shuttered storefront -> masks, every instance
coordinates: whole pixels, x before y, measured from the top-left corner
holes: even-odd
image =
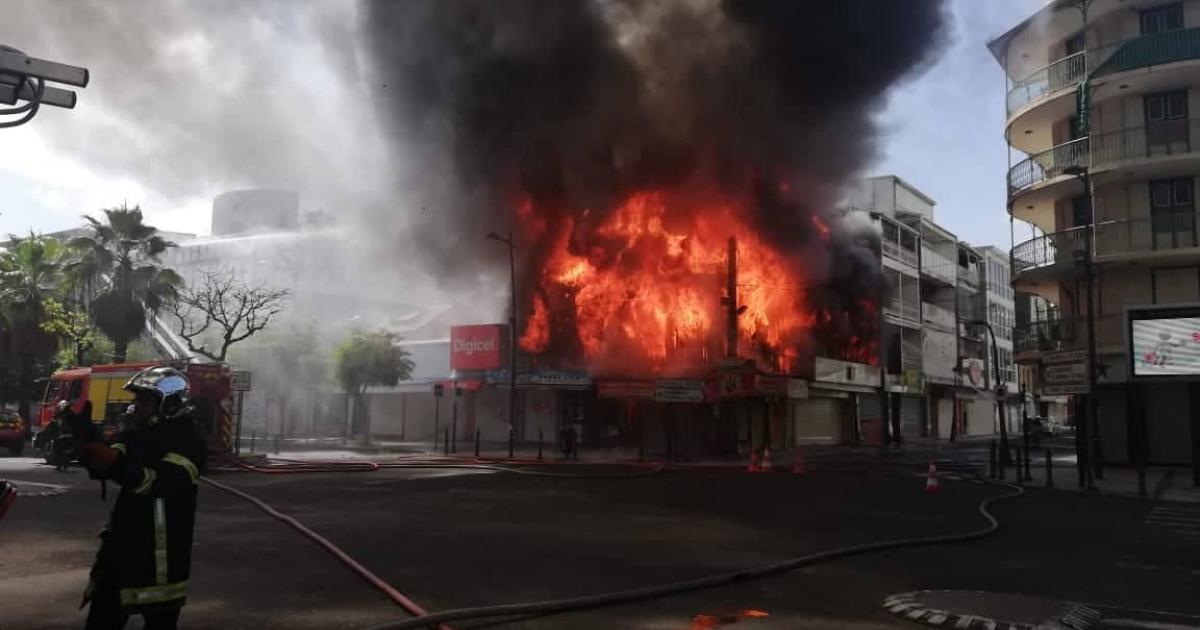
[[[792,420],[796,444],[838,444],[843,442],[842,427],[849,405],[849,399],[822,397],[815,397],[805,400],[792,400]]]

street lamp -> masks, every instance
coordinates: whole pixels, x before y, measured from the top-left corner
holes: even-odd
[[[517,288],[515,276],[515,248],[511,231],[506,239],[495,232],[489,232],[486,238],[507,245],[509,254],[510,270],[510,287],[511,299],[509,323],[510,327],[509,395],[509,406],[508,429],[509,442],[508,447],[510,459],[514,456],[514,426],[516,415],[516,364],[517,342]]]
[[[0,44],[0,105],[15,105],[19,100],[25,103],[12,107],[0,108],[0,128],[15,127],[28,122],[37,114],[41,104],[70,109],[76,106],[76,92],[47,85],[48,82],[56,82],[82,88],[87,86],[90,72],[85,68],[29,57],[17,49]]]
[[[1077,178],[1084,187],[1084,191],[1088,198],[1091,229],[1085,232],[1086,236],[1084,244],[1083,260],[1087,291],[1087,312],[1088,392],[1085,397],[1087,413],[1087,417],[1084,423],[1076,428],[1076,459],[1081,462],[1080,471],[1080,485],[1093,490],[1093,477],[1103,480],[1103,472],[1100,461],[1099,447],[1098,401],[1096,396],[1097,374],[1097,358],[1095,324],[1095,307],[1094,294],[1095,276],[1092,253],[1093,237],[1095,223],[1094,192],[1088,167],[1081,165],[1071,165],[1063,169],[1063,173]]]

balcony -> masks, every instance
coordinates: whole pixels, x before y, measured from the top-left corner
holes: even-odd
[[[1135,69],[1200,58],[1200,27],[1163,32],[1135,37],[1089,52],[1098,63],[1088,64],[1096,68],[1090,73],[1093,78]]]
[[[1082,80],[1086,72],[1085,53],[1076,53],[1052,63],[1034,72],[1026,78],[1014,83],[1007,96],[1007,112],[1010,116],[1015,111],[1028,104],[1041,99],[1047,95],[1062,89],[1075,86]]]
[[[1010,198],[1018,193],[1045,181],[1052,180],[1064,174],[1064,169],[1071,166],[1080,166],[1087,167],[1090,163],[1088,138],[1081,138],[1054,147],[1048,150],[1029,157],[1013,166],[1008,173],[1008,186]]]
[[[956,280],[956,263],[951,258],[941,254],[931,248],[923,246],[921,254],[921,274],[939,280],[947,285],[953,285]]]
[[[1014,330],[1014,353],[1018,358],[1027,355],[1081,347],[1086,338],[1086,321],[1082,318],[1066,318],[1057,320],[1038,321],[1016,326]]]
[[[915,303],[907,302],[897,299],[893,299],[883,305],[883,309],[885,313],[901,319],[913,322],[920,322],[920,312],[919,305]]]
[[[1157,213],[1147,217],[1139,217],[1099,222],[1095,228],[1095,255],[1098,262],[1107,258],[1134,255],[1142,256],[1153,253],[1168,254],[1175,250],[1189,250],[1200,247],[1200,235],[1197,230],[1200,214],[1190,210],[1185,212]]]
[[[1093,135],[1091,139],[1091,150],[1092,168],[1112,167],[1124,161],[1196,154],[1200,149],[1200,119],[1170,120]]]
[[[885,239],[882,242],[882,251],[885,256],[915,268],[918,266],[918,256],[917,251],[903,247],[900,243]]]
[[[1191,28],[1134,37],[1062,58],[1039,69],[1013,84],[1007,95],[1006,103],[1008,116],[1038,101],[1076,86],[1087,76],[1095,78],[1135,69],[1200,58],[1200,28]]]
[[[943,330],[952,331],[955,327],[956,317],[954,311],[931,303],[926,302],[922,304],[923,318],[924,322],[933,326],[942,328]]]
[[[1014,247],[1011,252],[1012,272],[1014,278],[1018,275],[1029,270],[1053,266],[1059,264],[1073,263],[1081,252],[1087,252],[1087,240],[1090,235],[1091,226],[1083,226],[1045,235],[1028,240]]]

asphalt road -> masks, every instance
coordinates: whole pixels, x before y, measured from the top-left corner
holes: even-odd
[[[372,473],[291,475],[225,474],[216,478],[262,498],[321,533],[429,610],[554,598],[631,588],[755,566],[844,545],[973,529],[984,525],[975,505],[998,488],[948,481],[941,494],[925,495],[921,477],[880,472],[826,472],[754,475],[723,470],[677,471],[640,479],[571,480],[492,473],[390,470]],[[985,541],[889,552],[832,562],[765,579],[664,599],[508,623],[511,628],[606,628],[687,629],[736,620],[739,628],[916,628],[884,611],[879,603],[889,594],[920,589],[970,589],[1021,593],[1101,604],[1119,612],[1130,607],[1200,614],[1200,550],[1186,527],[1167,527],[1160,503],[1032,489],[1025,496],[995,507],[1004,529]],[[406,615],[311,542],[242,500],[205,486],[202,491],[191,595],[183,620],[187,628],[363,628]],[[16,460],[0,459],[0,477],[70,485],[65,496],[20,499],[0,525],[0,629],[80,627],[83,614],[76,609],[106,510],[96,484],[77,471],[63,475]],[[766,617],[746,617],[746,611],[761,611]]]

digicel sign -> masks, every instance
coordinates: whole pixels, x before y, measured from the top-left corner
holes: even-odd
[[[501,346],[500,342],[504,326],[500,324],[451,326],[451,368],[457,370],[487,370],[501,368]]]

